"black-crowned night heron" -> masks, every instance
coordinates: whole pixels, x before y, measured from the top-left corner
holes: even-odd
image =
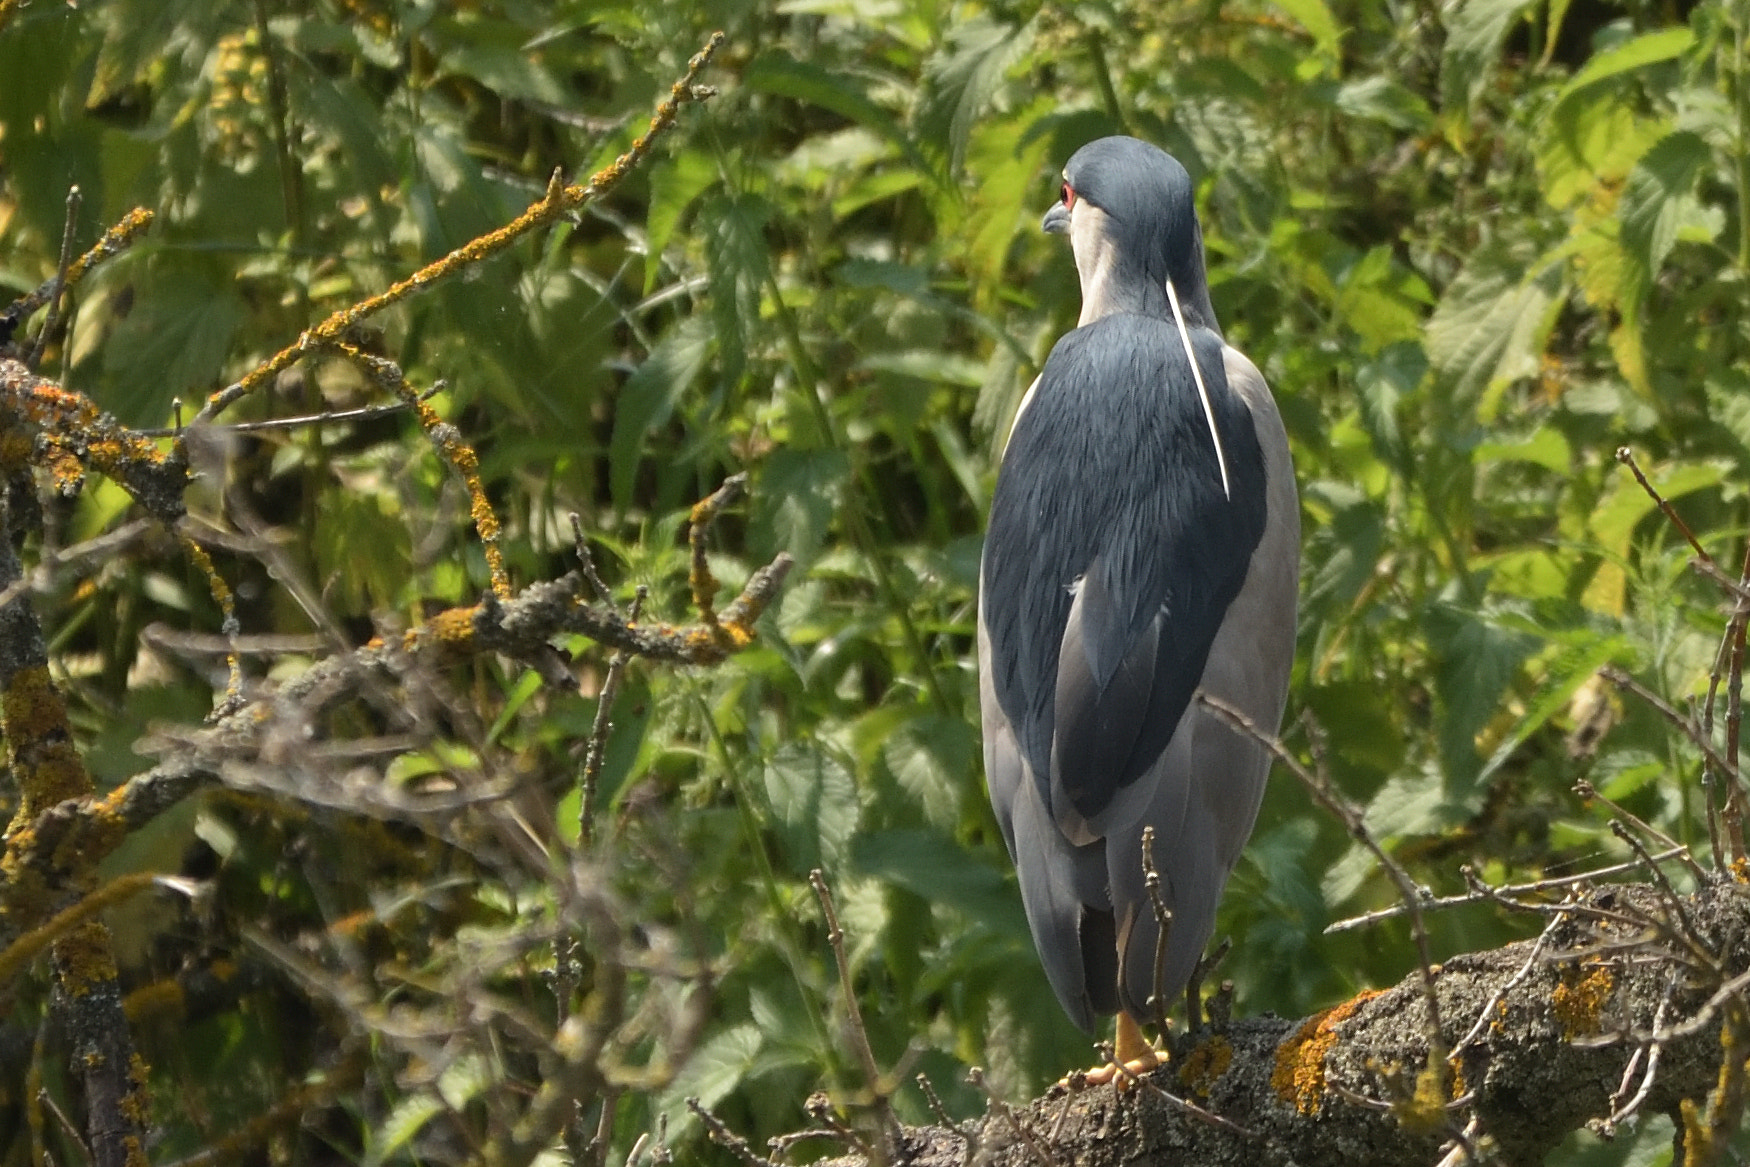
[[[1119,1013],[1119,1057],[1147,1064],[1151,1054],[1138,1023],[1159,1018],[1192,978],[1213,929],[1219,896],[1255,821],[1271,759],[1261,744],[1192,699],[1199,689],[1236,707],[1266,734],[1279,729],[1294,647],[1299,550],[1298,504],[1286,436],[1276,405],[1257,367],[1224,341],[1211,306],[1190,176],[1172,156],[1138,139],[1109,136],[1078,149],[1063,171],[1062,199],[1043,217],[1044,231],[1070,236],[1084,301],[1078,327],[1059,339],[1019,408],[1002,457],[982,559],[979,634],[984,755],[990,796],[1019,876],[1028,921],[1050,982],[1071,1019],[1091,1032],[1099,1014]],[[1161,902],[1170,916],[1165,939],[1145,881],[1143,834],[1151,826]]]

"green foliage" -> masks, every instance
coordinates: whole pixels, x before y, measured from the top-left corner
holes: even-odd
[[[839,1029],[844,1003],[805,874],[821,866],[838,896],[871,1043],[884,1069],[912,1048],[956,1114],[980,1106],[958,1067],[983,1063],[1006,1094],[1032,1090],[1091,1056],[1043,981],[979,776],[973,648],[978,536],[1007,419],[1078,302],[1068,254],[1036,230],[1063,158],[1097,133],[1136,132],[1178,153],[1197,180],[1218,315],[1276,388],[1292,436],[1306,526],[1300,642],[1291,709],[1321,726],[1330,773],[1421,882],[1451,893],[1463,863],[1502,880],[1561,874],[1625,851],[1570,788],[1582,776],[1676,838],[1705,842],[1696,756],[1649,711],[1599,692],[1596,670],[1618,663],[1680,706],[1705,690],[1721,627],[1715,595],[1683,568],[1689,553],[1613,457],[1626,444],[1722,563],[1742,555],[1750,474],[1750,94],[1744,6],[1704,0],[1679,24],[1665,7],[1463,0],[1434,12],[1391,4],[967,6],[919,4],[429,5],[350,0],[290,6],[115,0],[105,5],[29,5],[0,36],[0,282],[22,291],[54,271],[67,184],[81,185],[80,245],[136,203],[161,215],[151,239],[85,285],[77,330],[49,369],[131,424],[161,425],[343,306],[515,215],[558,167],[580,176],[621,149],[712,27],[729,33],[709,104],[688,110],[649,165],[579,219],[379,317],[370,336],[478,447],[519,581],[566,568],[575,511],[622,602],[643,585],[655,619],[687,619],[685,510],[732,472],[749,471],[752,499],[714,534],[715,570],[732,584],[780,550],[801,564],[753,650],[704,673],[635,666],[609,742],[596,854],[631,917],[712,974],[710,1018],[683,1064],[652,1034],[635,1048],[649,1079],[614,1096],[613,1162],[664,1115],[690,1157],[711,1155],[681,1101],[694,1094],[755,1141],[801,1124],[799,1101],[817,1087],[854,1100],[868,1089]],[[295,596],[247,556],[227,563],[249,634],[404,623],[429,602],[470,603],[486,579],[461,500],[408,424],[379,422],[236,439],[205,508],[246,501],[311,586]],[[126,971],[139,982],[227,948],[232,931],[300,938],[342,970],[373,959],[334,932],[340,917],[417,888],[424,899],[374,956],[437,982],[464,958],[434,938],[558,909],[540,880],[481,879],[464,840],[425,824],[410,857],[359,853],[346,825],[228,796],[206,799],[183,847],[215,880],[219,935],[154,945]],[[1326,923],[1392,902],[1388,883],[1291,780],[1278,777],[1223,911],[1240,1011],[1298,1015],[1414,967],[1401,926],[1323,936]],[[197,582],[119,562],[50,608],[86,723],[145,729],[143,709],[185,709],[206,679],[138,646],[145,624],[218,629]],[[147,1054],[171,1159],[266,1110],[327,1054],[294,979],[211,1023],[209,1053]],[[423,1068],[400,1062],[311,1135],[372,1163],[428,1161],[487,1121],[479,1095],[525,1071],[474,1052]],[[538,693],[512,672],[481,666],[461,683],[488,734],[464,755],[557,813],[543,838],[576,837],[575,746],[589,734],[595,694]],[[313,361],[243,408],[274,416],[360,404],[369,386]],[[1515,939],[1525,925],[1476,911],[1434,919],[1441,955]],[[509,966],[494,989],[539,1001],[550,951]],[[89,490],[69,521],[87,532],[116,519],[114,496]],[[581,671],[598,680],[606,655],[579,643]],[[907,1083],[901,1115],[927,1116]]]

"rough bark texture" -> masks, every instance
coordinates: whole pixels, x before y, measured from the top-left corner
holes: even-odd
[[[1118,1095],[1110,1085],[1074,1092],[1060,1086],[1015,1114],[1030,1139],[1001,1113],[953,1128],[909,1128],[891,1154],[894,1163],[958,1167],[968,1163],[1038,1167],[1115,1167],[1140,1164],[1259,1165],[1295,1163],[1301,1167],[1390,1167],[1436,1163],[1456,1132],[1475,1119],[1471,1144],[1479,1160],[1534,1165],[1576,1128],[1605,1118],[1632,1098],[1640,1086],[1658,1011],[1661,1050],[1654,1082],[1638,1110],[1676,1115],[1685,1099],[1703,1108],[1722,1080],[1722,1059],[1736,1049],[1736,1073],[1744,1072],[1740,1037],[1721,1050],[1724,1009],[1708,1005],[1726,982],[1750,969],[1750,886],[1723,880],[1680,900],[1642,885],[1601,888],[1550,929],[1537,953],[1531,940],[1447,961],[1435,971],[1445,1046],[1451,1051],[1485,1017],[1445,1083],[1427,1073],[1426,1001],[1420,975],[1298,1022],[1267,1016],[1237,1021],[1150,1076],[1161,1088],[1195,1103],[1244,1131],[1226,1129],[1145,1087]],[[1644,1053],[1624,1092],[1625,1068],[1638,1049]]]

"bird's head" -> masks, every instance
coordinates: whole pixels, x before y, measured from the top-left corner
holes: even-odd
[[[1096,140],[1075,151],[1064,168],[1060,199],[1043,217],[1045,232],[1069,235],[1083,288],[1082,324],[1114,312],[1126,311],[1165,317],[1170,314],[1165,284],[1171,279],[1188,325],[1219,331],[1208,294],[1201,237],[1189,174],[1176,159],[1153,145],[1134,138],[1115,136]]]

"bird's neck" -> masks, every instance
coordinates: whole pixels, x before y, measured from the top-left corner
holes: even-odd
[[[1173,319],[1172,305],[1166,289],[1167,273],[1148,269],[1119,255],[1103,238],[1084,249],[1077,249],[1076,258],[1082,293],[1082,310],[1077,324],[1085,325],[1109,315],[1126,313],[1166,320]],[[1175,272],[1171,276],[1187,326],[1219,330],[1201,270]]]

